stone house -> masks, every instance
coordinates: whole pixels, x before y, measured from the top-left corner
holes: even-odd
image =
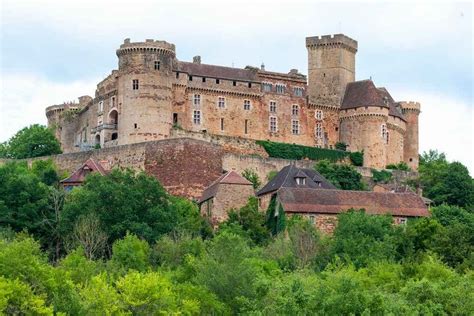
[[[331,234],[337,224],[337,215],[350,209],[363,209],[369,214],[378,215],[391,214],[395,224],[405,224],[409,218],[424,217],[429,216],[428,208],[423,198],[412,192],[401,193],[339,190],[330,184],[327,185],[328,181],[314,171],[307,169],[300,169],[291,165],[282,169],[278,175],[257,193],[262,211],[266,210],[272,198],[276,199],[277,206],[281,205],[287,216],[299,215],[306,218],[320,230]],[[314,173],[319,175],[314,182]],[[274,216],[278,216],[277,210]]]
[[[242,207],[247,204],[249,198],[255,195],[252,183],[234,171],[229,171],[222,175],[203,191],[202,195],[198,202],[200,209],[201,216],[208,218],[213,227],[228,219],[228,211],[232,209],[237,209]]]

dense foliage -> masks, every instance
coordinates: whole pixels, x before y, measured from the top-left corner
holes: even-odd
[[[471,209],[444,204],[432,208],[432,217],[409,220],[406,225],[395,226],[389,216],[373,216],[359,210],[353,210],[340,215],[333,235],[322,234],[307,220],[299,216],[287,217],[277,199],[273,198],[266,213],[259,211],[257,199],[251,198],[246,206],[230,212],[228,220],[215,231],[210,231],[193,203],[168,195],[156,180],[143,174],[117,170],[106,176],[89,175],[84,186],[66,194],[57,188],[58,176],[51,161],[33,163],[32,168],[20,163],[11,163],[0,166],[0,314],[29,315],[124,315],[184,314],[189,315],[440,315],[471,315],[474,308],[474,214]],[[331,163],[325,162],[324,168],[334,168]]]
[[[372,176],[372,180],[376,183],[385,183],[389,182],[392,178],[392,173],[389,171],[385,170],[381,170],[371,169]]]
[[[323,160],[316,163],[315,168],[319,173],[334,185],[338,188],[344,190],[365,190],[366,186],[362,180],[362,176],[353,166],[346,164],[340,164],[332,163],[326,160]]]
[[[363,166],[363,152],[351,152],[349,156],[351,163],[355,166]]]
[[[386,169],[396,170],[407,171],[412,171],[410,167],[403,161],[396,164],[390,164],[386,166]]]
[[[257,141],[257,144],[261,145],[269,155],[271,157],[298,160],[307,158],[313,160],[319,160],[326,159],[333,162],[342,160],[349,156],[350,153],[340,150],[336,150],[313,147],[306,146],[294,144],[283,143],[267,141]]]
[[[257,173],[252,169],[246,169],[242,172],[242,176],[246,179],[251,182],[254,189],[256,190],[261,186],[261,182],[259,177]]]
[[[444,203],[465,207],[474,205],[474,183],[467,168],[459,162],[447,162],[445,154],[432,151],[423,153],[420,157],[419,174],[420,172],[419,184],[423,189],[423,194],[430,199],[437,205]]]
[[[0,145],[0,157],[7,158],[13,158],[20,159],[44,156],[61,153],[60,145],[52,130],[44,126],[38,124],[34,124],[19,131],[11,138],[6,142]]]

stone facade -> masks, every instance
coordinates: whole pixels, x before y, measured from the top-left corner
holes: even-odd
[[[56,134],[65,153],[82,151],[97,147],[110,147],[170,138],[176,129],[205,135],[217,135],[242,140],[267,140],[328,148],[333,148],[337,142],[345,142],[351,150],[364,150],[365,166],[383,168],[387,164],[405,161],[415,170],[418,164],[418,125],[419,103],[401,102],[401,108],[406,118],[395,116],[381,104],[342,110],[341,105],[345,97],[346,86],[355,80],[355,57],[358,46],[357,42],[342,34],[332,36],[308,37],[306,43],[308,54],[308,78],[294,69],[286,73],[278,73],[265,70],[263,65],[259,68],[248,66],[243,69],[202,64],[199,55],[191,62],[178,61],[175,46],[164,41],[148,40],[144,42],[132,42],[127,38],[116,52],[119,67],[98,84],[94,97],[84,96],[79,98],[79,102],[50,106],[46,110],[49,126],[56,127]],[[381,125],[385,125],[391,139],[381,139],[380,134]],[[242,141],[243,147],[252,143]]]

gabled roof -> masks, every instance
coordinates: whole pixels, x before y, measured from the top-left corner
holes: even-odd
[[[203,191],[202,195],[198,203],[200,204],[208,200],[216,195],[218,188],[220,184],[224,184],[245,185],[252,185],[252,183],[243,177],[238,174],[234,171],[230,171],[222,175]]]
[[[257,81],[256,72],[249,69],[245,69],[228,67],[213,65],[196,63],[188,62],[178,61],[178,67],[177,71],[186,73],[190,75],[205,77],[235,80],[248,81]]]
[[[338,214],[352,208],[357,209],[364,209],[369,214],[389,214],[397,216],[418,217],[425,216],[429,216],[428,210],[422,198],[414,193],[395,193],[381,192],[359,191],[333,190],[318,190],[311,188],[283,188],[278,191],[278,197],[285,211],[291,213],[309,213]]]
[[[59,182],[67,184],[68,183],[82,183],[87,175],[92,172],[98,172],[102,175],[107,175],[108,171],[104,169],[102,165],[91,158],[89,158],[84,164],[75,171],[67,178]]]
[[[391,115],[399,118],[405,121],[406,121],[405,118],[402,113],[401,109],[398,103],[394,101],[394,100],[386,88],[382,87],[380,87],[376,89],[378,89],[382,97],[387,99],[389,106],[389,115]]]
[[[351,82],[347,84],[343,100],[341,105],[341,109],[348,109],[369,106],[378,106],[389,107],[384,101],[379,89],[376,88],[372,80],[364,80],[360,81]]]
[[[335,189],[337,188],[328,181],[320,174],[316,171],[311,169],[299,168],[292,164],[282,168],[280,172],[260,190],[257,192],[257,196],[263,195],[268,193],[273,192],[281,188],[304,187],[319,189]],[[306,177],[306,181],[305,185],[298,185],[294,178],[297,177],[302,177],[302,176]]]

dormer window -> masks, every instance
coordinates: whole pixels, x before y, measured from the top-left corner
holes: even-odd
[[[306,185],[306,178],[304,177],[295,177],[296,184],[299,185]]]
[[[323,186],[321,185],[323,184],[319,181],[315,181],[316,185],[319,187]]]

